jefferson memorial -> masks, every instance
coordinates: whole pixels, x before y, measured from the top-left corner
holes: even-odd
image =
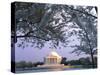
[[[38,67],[44,68],[48,67],[46,68],[58,68],[56,69],[60,68],[63,68],[64,66],[65,65],[61,64],[60,65],[62,58],[56,51],[52,50],[45,58],[44,56],[44,65],[38,65]]]
[[[56,52],[55,51],[51,51],[44,59],[44,63],[47,64],[60,64],[60,63],[62,59],[62,57]]]

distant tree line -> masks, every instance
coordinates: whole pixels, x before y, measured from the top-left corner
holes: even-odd
[[[69,65],[72,66],[76,66],[80,65],[78,66],[82,65],[82,68],[92,68],[92,66],[91,61],[89,57],[85,58],[81,58],[77,60],[70,60],[68,61],[66,57],[62,57],[61,63],[59,64],[64,64],[65,66]],[[33,62],[35,63],[31,62],[21,61],[20,62],[16,62],[16,63],[15,67],[18,68],[22,68],[23,69],[28,68],[37,67],[39,65],[44,65],[44,62]],[[97,57],[94,57],[94,59],[95,69],[97,66]]]
[[[22,69],[27,68],[37,67],[39,65],[43,65],[45,63],[41,62],[34,62],[36,63],[31,62],[21,61],[20,62],[16,62],[16,63],[15,67],[18,68],[24,68]]]
[[[61,63],[61,64],[68,65],[74,65],[72,66],[77,65],[83,65],[83,67],[92,67],[91,61],[89,57],[85,58],[81,58],[77,60],[69,60],[68,62],[66,57],[63,57]],[[97,66],[97,57],[94,57],[94,63],[96,69]]]

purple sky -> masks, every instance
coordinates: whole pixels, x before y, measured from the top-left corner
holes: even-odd
[[[51,46],[47,43],[42,49],[40,49],[33,47],[25,47],[24,49],[20,47],[17,47],[17,43],[15,46],[15,61],[18,61],[16,62],[24,60],[25,61],[29,61],[34,62],[43,61],[44,57],[45,57],[53,50],[49,48]],[[64,48],[66,47],[62,47],[61,49],[57,48],[59,49],[55,49],[56,52],[63,57],[66,57],[68,61],[69,60],[73,60],[78,59],[82,57],[86,57],[88,55],[83,54],[79,56],[78,56],[74,53],[72,54],[69,52],[73,51],[73,48],[69,47]],[[73,41],[75,42],[71,42],[71,44],[74,44],[79,42],[77,41]]]

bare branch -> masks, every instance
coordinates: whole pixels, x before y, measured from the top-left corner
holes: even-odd
[[[70,9],[76,11],[84,14],[95,18],[97,19],[97,17],[85,11],[86,12],[76,9],[72,9],[74,8],[69,7]]]
[[[19,35],[21,36],[16,36],[16,40],[18,38],[23,38],[28,37],[26,38],[32,37],[40,39],[47,41],[51,40],[51,38],[45,38],[37,36],[29,35]],[[15,36],[11,36],[11,38],[15,38]]]

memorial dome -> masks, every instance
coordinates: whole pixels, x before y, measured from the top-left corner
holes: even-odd
[[[48,56],[52,56],[61,57],[57,52],[53,51],[51,51]]]

